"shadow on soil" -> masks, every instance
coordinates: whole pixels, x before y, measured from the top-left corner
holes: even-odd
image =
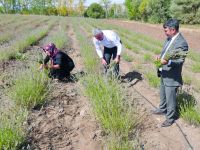
[[[73,74],[72,74],[68,77],[64,79],[61,81],[60,82],[66,83],[70,83],[68,82],[73,83],[78,82],[78,80],[86,74],[84,71],[81,71],[77,72]]]
[[[129,82],[132,84],[129,86],[132,86],[136,84],[138,84],[136,83],[143,79],[142,76],[142,74],[138,72],[134,71],[126,73],[123,77],[122,75],[121,78],[122,82]],[[132,82],[134,83],[131,83]]]

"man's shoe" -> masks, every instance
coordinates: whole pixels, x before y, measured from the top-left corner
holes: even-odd
[[[175,122],[173,121],[171,122],[167,120],[165,120],[161,125],[161,127],[166,127],[170,126]]]
[[[152,114],[159,115],[165,115],[165,113],[159,109],[154,109],[156,110],[152,110]]]

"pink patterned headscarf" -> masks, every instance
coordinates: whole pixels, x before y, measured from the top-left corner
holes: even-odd
[[[48,51],[50,53],[50,57],[53,58],[57,55],[58,51],[58,50],[55,45],[54,43],[50,43],[46,45],[43,47],[43,48],[44,51]]]

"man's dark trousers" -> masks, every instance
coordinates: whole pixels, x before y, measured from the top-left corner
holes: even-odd
[[[177,108],[176,95],[178,87],[176,86],[168,86],[164,85],[162,77],[161,76],[160,92],[160,102],[159,109],[164,113],[166,113],[166,117],[169,122],[174,122],[174,121],[176,118],[178,114],[176,114],[177,110],[176,110]]]
[[[110,48],[104,47],[104,53],[103,57],[105,60],[108,66],[110,63],[111,58],[112,56],[113,60],[116,58],[117,54],[117,47]],[[117,63],[114,67],[114,73],[116,77],[119,75],[119,63]],[[106,75],[107,71],[108,67],[106,66],[104,66],[105,72]]]

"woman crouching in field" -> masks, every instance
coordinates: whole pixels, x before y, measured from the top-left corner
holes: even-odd
[[[49,76],[50,77],[56,80],[62,80],[66,77],[69,77],[71,72],[75,66],[73,61],[67,54],[62,51],[58,50],[55,45],[56,44],[51,43],[49,44],[48,44],[41,48],[43,49],[43,50],[46,54],[47,55],[44,60],[43,64],[41,64],[40,69],[44,68],[42,67],[50,69]],[[47,64],[49,61],[50,59],[50,63],[49,65]]]

